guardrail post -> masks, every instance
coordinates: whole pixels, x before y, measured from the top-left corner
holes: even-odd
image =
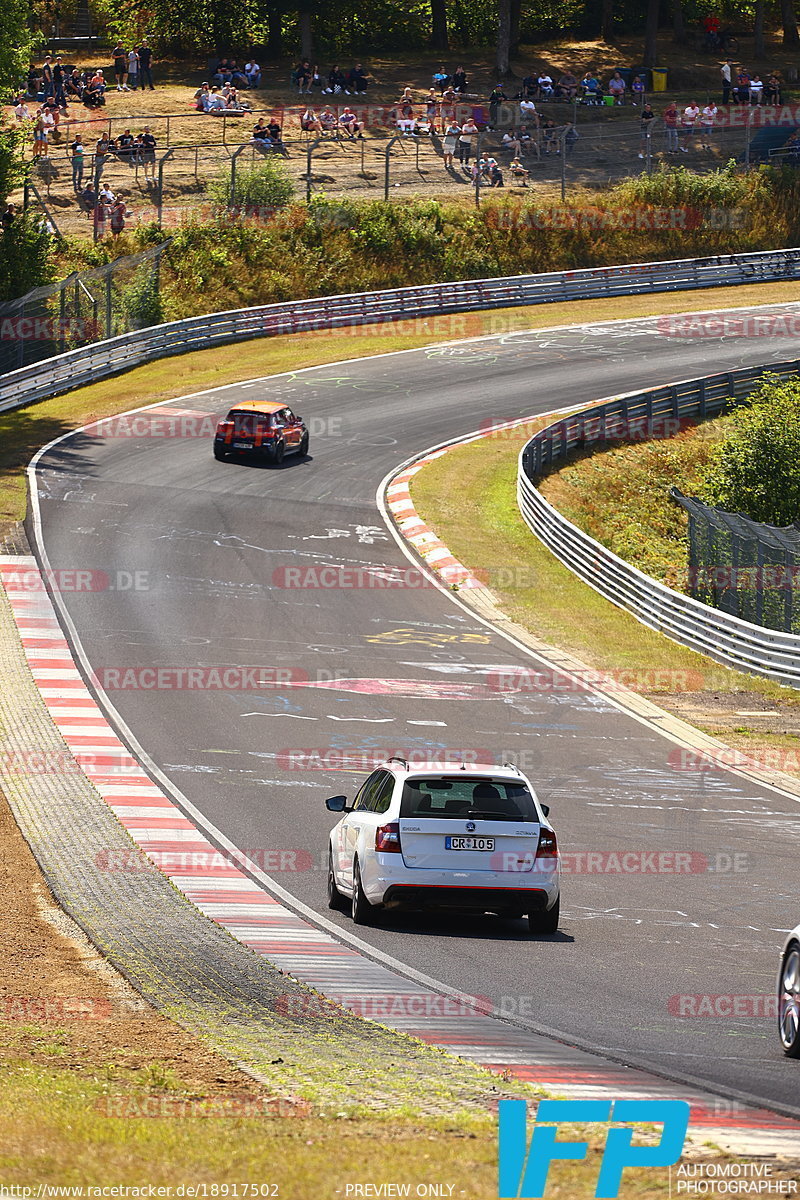
[[[159,229],[162,228],[163,200],[163,173],[164,165],[168,159],[174,155],[174,148],[169,148],[159,161],[158,170],[158,193],[157,216],[157,222]]]
[[[236,181],[237,161],[240,154],[247,148],[246,142],[236,150],[231,157],[231,176],[229,194],[229,208],[234,207],[236,200]]]
[[[105,285],[105,314],[106,338],[112,338],[112,295],[113,273],[113,264],[109,264],[106,272]]]

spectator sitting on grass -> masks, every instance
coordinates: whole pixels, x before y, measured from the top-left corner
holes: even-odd
[[[298,94],[303,94],[304,90],[307,94],[311,94],[313,75],[309,61],[305,58],[297,66],[292,74],[292,83],[298,85]]]
[[[194,94],[193,98],[194,106],[198,111],[206,111],[206,100],[210,93],[209,83],[204,81]]]
[[[237,90],[233,85],[229,85],[222,89],[222,93],[229,111],[252,111],[252,107],[250,103],[241,99]]]
[[[780,76],[774,72],[768,76],[764,89],[764,103],[767,105],[783,105]]]
[[[619,71],[615,71],[609,81],[607,88],[608,94],[613,97],[615,104],[625,104],[626,83],[624,79],[620,74]]]
[[[520,122],[526,124],[531,121],[534,125],[538,126],[539,120],[538,114],[535,103],[531,100],[521,100],[519,107]]]
[[[259,88],[261,83],[261,68],[253,55],[244,66],[244,73],[246,77],[248,86],[252,88]]]
[[[236,60],[231,60],[229,66],[231,78],[230,81],[235,87],[248,87],[248,82],[244,69],[238,66]]]
[[[510,151],[514,157],[519,157],[522,153],[522,147],[515,130],[511,130],[504,133],[502,137],[502,149],[505,151]]]
[[[212,86],[210,90],[203,98],[203,107],[205,112],[212,115],[220,115],[225,112],[227,105],[225,99],[216,86]]]
[[[252,132],[251,143],[264,153],[271,152],[274,147],[274,141],[270,130],[263,118],[259,118]]]
[[[462,94],[466,93],[468,84],[467,76],[463,66],[458,66],[453,74],[450,85],[455,93]]]
[[[363,138],[362,125],[348,106],[346,106],[339,118],[339,124],[350,139]]]
[[[750,101],[752,106],[758,106],[761,104],[764,87],[763,81],[758,73],[754,73],[751,81],[750,90]]]
[[[229,60],[226,56],[225,58],[220,59],[215,72],[212,77],[220,86],[226,83],[230,83],[232,78]]]
[[[323,94],[330,95],[337,95],[344,91],[346,82],[344,73],[339,69],[338,64],[334,64],[331,69],[328,76],[328,86],[323,89]],[[350,94],[348,89],[347,94]]]
[[[542,124],[541,129],[543,136],[543,143],[542,148],[545,155],[558,151],[557,140],[557,129],[555,121],[551,118],[547,118]]]
[[[537,90],[537,81],[535,77],[529,74],[523,78],[520,91],[516,98],[519,99],[525,99],[535,97]]]
[[[361,63],[357,63],[348,74],[348,85],[351,91],[355,94],[362,94],[366,93],[368,86],[368,77]]]
[[[488,175],[490,187],[504,187],[504,178],[499,166],[494,159],[489,159],[489,166]]]
[[[557,82],[557,95],[562,98],[572,101],[578,93],[579,83],[577,79],[572,73],[567,71],[560,76]]]
[[[523,165],[519,158],[515,158],[510,162],[509,169],[512,181],[516,181],[521,182],[523,187],[528,187],[529,171]]]
[[[66,80],[65,89],[67,95],[78,100],[82,100],[85,88],[85,84],[81,78],[80,74],[77,69],[73,70]]]
[[[14,112],[15,118],[18,123],[22,123],[31,119],[31,114],[22,97],[19,97],[14,107]]]

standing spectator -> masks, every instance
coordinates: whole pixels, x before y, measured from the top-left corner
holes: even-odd
[[[145,180],[148,180],[148,173],[151,180],[155,183],[155,154],[157,143],[155,138],[152,134],[149,127],[145,127],[140,139],[141,157]]]
[[[565,130],[564,136],[565,156],[570,156],[579,137],[578,131],[573,123],[568,123]]]
[[[490,129],[497,127],[499,106],[501,102],[505,102],[507,98],[501,84],[498,83],[492,91],[489,97]]]
[[[96,191],[90,182],[85,185],[78,198],[79,203],[86,213],[88,220],[92,217],[97,199]]]
[[[128,78],[130,81],[130,90],[136,90],[138,85],[139,63],[139,57],[138,50],[133,46],[128,54]]]
[[[626,84],[624,78],[620,75],[619,71],[615,71],[609,81],[607,88],[608,94],[612,96],[616,105],[624,104],[625,100]]]
[[[542,147],[542,152],[546,155],[553,153],[558,153],[558,136],[556,123],[553,119],[548,118],[542,123],[541,130],[543,136]],[[521,157],[521,144],[517,157]]]
[[[459,160],[463,167],[468,168],[472,150],[472,140],[479,132],[474,120],[471,117],[462,125],[457,144]]]
[[[261,68],[252,54],[244,68],[244,72],[249,87],[255,88],[259,88],[261,83]]]
[[[670,101],[667,107],[662,114],[664,125],[666,151],[668,154],[677,153],[679,148],[678,141],[678,128],[679,116],[677,107],[674,101]]]
[[[130,128],[126,128],[118,137],[116,140],[118,158],[121,162],[130,164],[132,160],[134,149],[135,139],[131,132]]]
[[[432,131],[436,131],[438,127],[439,115],[439,99],[436,94],[435,88],[431,88],[426,103],[426,119]]]
[[[55,63],[53,67],[53,93],[57,106],[65,110],[68,108],[64,87],[65,81],[64,68],[60,57],[56,57]]]
[[[632,101],[633,107],[640,103],[644,103],[646,87],[646,81],[644,75],[638,75],[634,77],[631,85]]]
[[[118,41],[112,52],[117,91],[129,90],[127,86],[127,54],[122,44]]]
[[[100,180],[110,152],[110,144],[108,135],[104,132],[98,140],[95,147],[94,176],[95,190],[99,192],[100,188]]]
[[[463,66],[458,66],[452,76],[451,85],[453,91],[459,94],[463,94],[467,92],[468,81],[466,73]]]
[[[16,218],[16,205],[8,201],[5,209],[0,217],[0,227],[4,231],[10,230]]]
[[[33,156],[34,159],[47,156],[47,140],[48,136],[46,127],[44,121],[43,109],[39,108],[37,112],[34,125]]]
[[[147,82],[150,90],[155,90],[153,82],[152,71],[153,54],[152,50],[149,46],[147,39],[143,39],[138,49],[139,78],[141,90],[145,90],[145,82]]]
[[[42,83],[45,99],[52,94],[54,89],[53,69],[50,55],[45,57],[42,72]]]
[[[98,194],[92,212],[94,227],[94,241],[100,240],[105,234],[109,207],[103,195]]]
[[[651,144],[651,137],[656,115],[650,103],[646,103],[643,107],[640,114],[640,151],[638,155],[639,159],[644,159]]]
[[[721,68],[722,86],[722,105],[728,105],[730,101],[732,82],[732,62],[728,58],[723,64]]]
[[[78,133],[70,146],[70,155],[72,171],[72,177],[73,187],[76,194],[80,192],[82,187],[84,168],[85,149],[82,142],[82,136]]]
[[[718,112],[717,106],[713,100],[709,100],[706,106],[702,109],[700,121],[701,137],[701,147],[706,150],[710,150],[712,141],[714,127]]]
[[[705,47],[710,53],[718,48],[720,43],[719,33],[721,25],[719,18],[715,14],[710,14],[703,20],[704,37]]]
[[[697,120],[700,114],[700,109],[694,101],[690,101],[689,105],[684,109],[681,116],[682,138],[682,144],[680,148],[682,152],[687,153],[693,137]]]
[[[132,216],[132,213],[128,211],[122,193],[118,193],[111,206],[110,211],[110,227],[113,236],[117,236],[124,231],[126,218]]]
[[[452,169],[454,156],[461,129],[457,122],[451,120],[444,131],[443,150],[443,164],[446,169]]]
[[[754,106],[760,106],[762,101],[762,97],[764,89],[764,85],[758,73],[754,73],[750,85],[750,103]]]

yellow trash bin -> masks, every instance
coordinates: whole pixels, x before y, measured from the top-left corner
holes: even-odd
[[[652,86],[653,92],[665,92],[667,89],[667,84],[668,68],[651,68]]]

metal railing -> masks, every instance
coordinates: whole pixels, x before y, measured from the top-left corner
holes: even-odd
[[[571,300],[713,287],[741,283],[794,278],[800,275],[800,248],[769,252],[575,270],[535,275],[459,282],[326,297],[209,314],[145,328],[78,348],[0,376],[0,411],[5,411],[100,380],[155,359],[247,339],[357,324],[369,325],[403,318],[412,319],[466,311],[479,311]]]
[[[767,373],[790,379],[800,375],[800,359],[766,367],[747,368],[681,382],[619,397],[547,425],[526,444],[519,457],[517,496],[519,510],[532,532],[579,578],[617,606],[630,612],[643,624],[730,667],[800,689],[800,636],[765,628],[710,607],[659,582],[622,559],[565,518],[542,495],[534,484],[547,467],[589,444],[629,436],[638,429],[638,437],[664,428],[664,422],[674,422],[676,431],[680,422],[702,420],[721,411],[729,399],[739,399],[749,394],[760,377]]]

